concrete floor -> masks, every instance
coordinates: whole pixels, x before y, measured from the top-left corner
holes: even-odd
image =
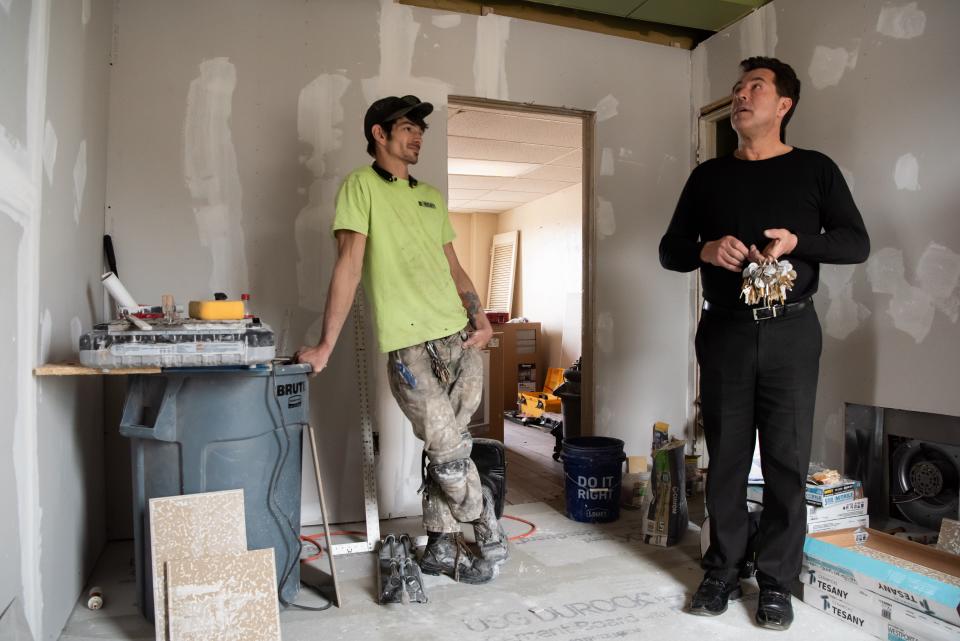
[[[681,545],[664,549],[641,543],[638,511],[624,511],[619,522],[603,525],[577,523],[567,519],[557,505],[535,503],[509,506],[505,512],[536,522],[537,533],[512,544],[512,556],[495,581],[482,587],[457,584],[445,577],[424,577],[430,603],[381,606],[376,603],[376,574],[373,554],[336,557],[344,605],[323,612],[283,611],[280,616],[284,641],[329,640],[458,641],[526,641],[536,639],[563,641],[599,641],[605,639],[727,639],[828,640],[859,641],[873,638],[795,600],[796,623],[786,632],[773,632],[755,627],[756,586],[752,581],[745,584],[747,595],[720,617],[706,618],[684,614],[683,607],[702,576],[698,564],[699,529],[692,525]],[[66,641],[153,639],[153,628],[140,615],[134,602],[132,542],[110,544],[101,559],[90,583],[104,587],[105,608],[90,612],[79,602],[60,639]],[[422,533],[416,518],[382,522],[382,532]],[[510,536],[526,531],[528,526],[510,520],[504,522]],[[308,604],[320,601],[304,589],[298,601]],[[314,563],[325,571],[325,559]]]

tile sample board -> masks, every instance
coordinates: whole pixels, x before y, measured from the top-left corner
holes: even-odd
[[[156,636],[157,641],[167,641],[167,593],[165,575],[165,563],[172,560],[246,552],[247,548],[243,496],[243,490],[224,491],[149,499],[152,572]]]
[[[166,563],[167,575],[169,634],[170,641],[277,641],[281,639],[273,548],[234,554],[170,560]]]

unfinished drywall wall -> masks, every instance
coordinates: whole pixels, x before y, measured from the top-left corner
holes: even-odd
[[[3,630],[40,639],[57,639],[102,545],[101,464],[97,442],[100,426],[101,396],[96,378],[82,382],[63,379],[38,385],[31,370],[40,360],[75,357],[75,339],[82,324],[91,325],[100,296],[88,286],[98,280],[105,169],[107,72],[113,6],[109,0],[79,3],[66,0],[12,0],[0,3],[0,88],[0,297],[7,303],[0,325],[0,453],[0,513],[5,514],[0,530],[0,607],[9,613],[26,621],[29,631],[4,625]]]
[[[866,265],[822,268],[820,289],[815,299],[824,332],[813,456],[835,466],[842,464],[842,406],[848,402],[960,416],[960,397],[956,392],[960,371],[960,326],[958,320],[960,265],[960,218],[956,217],[960,193],[956,179],[960,131],[953,106],[960,100],[960,87],[953,81],[960,47],[954,32],[960,21],[960,4],[948,0],[837,2],[826,0],[778,0],[700,45],[692,57],[695,109],[724,96],[735,81],[739,59],[752,55],[773,55],[793,65],[803,84],[800,102],[788,130],[788,143],[825,152],[841,167],[873,240],[871,256]]]
[[[0,611],[4,611],[2,629],[25,635],[40,634],[43,600],[37,576],[40,552],[39,542],[34,537],[39,521],[36,431],[34,396],[35,388],[30,368],[35,363],[37,268],[37,233],[42,173],[42,144],[47,12],[46,3],[19,2],[0,4],[0,56],[4,61],[0,75],[0,242],[3,257],[0,269],[0,294],[7,305],[0,337],[0,430],[0,507],[4,516],[0,531]]]
[[[56,135],[56,150],[42,181],[42,213],[40,221],[38,310],[42,322],[38,362],[76,361],[79,335],[101,320],[103,293],[100,283],[105,189],[108,88],[113,6],[111,0],[80,3],[72,0],[53,0],[50,10],[45,127]],[[44,377],[37,382],[37,438],[39,487],[41,555],[39,573],[44,601],[42,638],[56,640],[104,544],[104,502],[102,416],[103,402],[101,377]],[[64,535],[72,544],[63,545]]]
[[[582,184],[578,184],[498,215],[497,233],[519,230],[518,271],[514,296],[514,316],[522,316],[541,325],[548,367],[568,367],[580,356],[582,303]]]
[[[661,276],[656,247],[688,169],[689,51],[488,15],[435,24],[433,18],[449,14],[382,1],[270,2],[269,12],[255,0],[172,1],[157,3],[119,0],[117,27],[118,50],[112,73],[107,229],[113,233],[126,285],[140,301],[153,301],[170,291],[180,300],[210,296],[211,278],[221,260],[201,219],[212,201],[195,196],[185,148],[215,158],[229,216],[242,229],[247,278],[255,312],[276,329],[287,354],[319,337],[319,320],[335,255],[329,231],[337,185],[350,170],[367,162],[361,124],[366,107],[380,95],[413,93],[437,105],[414,176],[446,189],[444,105],[451,93],[600,111],[597,127],[597,166],[602,147],[614,158],[597,182],[599,225],[595,298],[599,329],[596,366],[597,410],[595,432],[624,438],[631,452],[647,450],[650,424],[659,418],[680,425],[686,415],[683,385],[688,355],[683,328],[675,320],[687,313],[687,297]],[[348,323],[326,373],[311,381],[311,404],[336,520],[361,517],[358,417],[352,325]],[[375,414],[381,445],[380,472],[382,513],[395,515],[419,510],[418,448],[386,388],[383,358],[373,360]],[[210,132],[196,127],[196,83],[214,78],[218,92],[206,91]],[[304,491],[313,494],[307,474]],[[304,518],[312,518],[308,498]]]
[[[18,263],[18,249],[23,237],[23,229],[14,221],[0,211],[0,291],[0,299],[10,302],[4,314],[0,314],[0,513],[6,516],[0,520],[0,576],[5,577],[0,583],[0,612],[6,609],[21,593],[21,555],[17,482],[14,465],[15,461],[15,428],[18,409],[17,388],[17,320],[19,311],[17,285]]]

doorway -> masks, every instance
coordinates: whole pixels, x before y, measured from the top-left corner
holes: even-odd
[[[563,496],[562,466],[554,458],[556,439],[550,435],[550,420],[561,420],[560,407],[548,406],[542,420],[504,419],[504,413],[517,409],[517,391],[541,392],[555,384],[549,378],[581,359],[582,382],[580,429],[567,430],[567,436],[592,433],[592,261],[592,163],[593,112],[456,96],[448,98],[448,207],[457,238],[453,244],[487,311],[500,316],[491,345],[485,399],[471,427],[474,434],[503,440],[508,450],[508,504],[557,499]],[[485,426],[479,420],[483,406],[488,407]]]

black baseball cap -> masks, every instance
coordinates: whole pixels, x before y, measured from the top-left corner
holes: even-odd
[[[379,99],[370,106],[366,113],[364,121],[364,133],[368,143],[373,143],[372,128],[375,124],[379,124],[397,119],[403,116],[414,117],[424,119],[435,109],[431,103],[421,101],[418,97],[411,95],[406,95],[402,97],[391,96]]]

